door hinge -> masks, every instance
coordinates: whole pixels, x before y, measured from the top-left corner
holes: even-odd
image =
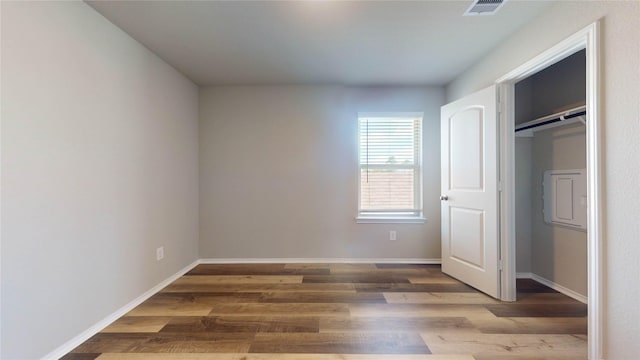
[[[498,262],[498,270],[501,271],[503,270],[503,263],[502,259],[499,259]]]
[[[502,181],[498,181],[498,191],[501,192],[503,191],[503,188]]]

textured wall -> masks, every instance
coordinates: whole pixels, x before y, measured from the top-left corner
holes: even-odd
[[[440,178],[439,111],[443,101],[443,88],[351,88],[324,86],[204,87],[200,97],[201,230],[200,256],[207,258],[440,258],[440,203],[438,199]],[[357,158],[357,111],[424,112],[423,132],[424,140],[424,203],[426,224],[356,224],[358,167]],[[397,241],[389,241],[389,230],[397,230]]]
[[[33,359],[42,357],[197,259],[198,217],[197,111],[198,91],[196,86],[82,2],[2,2],[2,355],[2,359]],[[155,248],[165,246],[165,260],[156,263]]]
[[[542,182],[544,171],[553,170],[582,169],[586,168],[586,128],[580,123],[537,132],[533,139],[532,148],[533,159],[532,166],[532,186],[531,190],[532,214],[532,269],[533,273],[587,297],[587,233],[576,229],[545,223],[543,215]]]
[[[515,214],[516,228],[515,232],[516,240],[516,272],[527,273],[532,272],[532,183],[536,181],[532,177],[532,138],[515,137],[515,142],[515,192],[516,196],[515,203]]]

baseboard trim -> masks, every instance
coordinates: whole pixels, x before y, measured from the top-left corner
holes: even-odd
[[[183,268],[171,276],[147,291],[119,309],[98,322],[59,347],[43,357],[42,359],[58,359],[65,355],[78,346],[127,313],[140,304],[145,301],[165,287],[179,278],[199,264],[201,260],[197,260]]]
[[[542,277],[533,273],[527,272],[529,273],[516,273],[516,278],[525,278],[532,279],[561,293],[585,304],[588,304],[588,298],[585,296],[552,281]]]
[[[417,258],[205,258],[200,260],[200,264],[262,264],[285,263],[355,263],[362,264],[371,263],[394,264],[441,264],[441,259]]]
[[[532,279],[532,273],[530,272],[517,272],[516,275],[516,279]]]

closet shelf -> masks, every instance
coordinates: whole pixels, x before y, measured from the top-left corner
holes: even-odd
[[[532,137],[534,132],[579,122],[586,124],[586,107],[584,105],[546,116],[530,121],[516,125],[515,132],[517,137]]]

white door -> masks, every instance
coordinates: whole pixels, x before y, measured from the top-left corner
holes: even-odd
[[[499,282],[498,259],[499,246],[498,219],[498,142],[496,87],[493,86],[441,107],[441,168],[442,271],[494,297],[499,298]]]

